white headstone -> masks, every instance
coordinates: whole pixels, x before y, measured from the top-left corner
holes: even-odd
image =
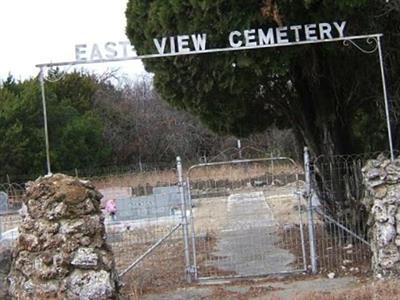
[[[0,211],[7,211],[8,209],[8,195],[4,192],[0,192]]]

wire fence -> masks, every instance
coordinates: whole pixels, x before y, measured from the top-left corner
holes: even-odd
[[[281,159],[262,159],[204,164],[193,167],[190,174],[191,199],[193,205],[192,216],[192,246],[194,255],[193,259],[199,278],[206,279],[245,277],[260,276],[270,274],[305,271],[306,265],[304,251],[296,255],[287,250],[299,246],[304,249],[303,228],[304,200],[300,195],[300,190],[304,184],[303,175],[299,173],[300,169],[289,159]]]
[[[0,213],[2,212],[13,211],[21,208],[22,203],[22,199],[24,195],[25,191],[25,185],[23,184],[11,183],[3,183],[5,184],[0,184]]]
[[[152,186],[147,195],[123,195],[122,191],[126,189],[122,187],[112,189],[120,195],[109,192],[108,197],[116,199],[117,213],[113,216],[104,211],[107,240],[113,251],[117,270],[123,284],[122,293],[126,299],[136,299],[144,293],[156,293],[174,286],[180,286],[186,283],[183,251],[182,214],[181,197],[176,184],[172,182],[168,185]],[[14,247],[18,237],[18,228],[22,220],[20,214],[15,210],[0,214],[0,251],[5,251]],[[152,249],[154,245],[158,246]]]
[[[65,170],[52,170],[57,173],[61,173],[72,176],[83,178],[100,178],[112,176],[120,176],[126,174],[138,174],[146,172],[154,172],[173,169],[175,166],[175,161],[163,162],[139,162],[134,164],[122,165],[117,165],[101,166],[82,168],[76,168]],[[8,183],[17,182],[20,184],[33,180],[46,174],[42,173],[20,174],[8,174],[0,173],[0,182]]]
[[[320,211],[316,210],[316,223],[315,221],[319,271],[327,273],[330,272],[343,273],[350,272],[356,274],[369,272],[370,270],[372,253],[370,247],[369,241],[364,239],[364,235],[360,235],[349,223],[343,222],[339,222]]]
[[[262,276],[268,274],[312,271],[310,253],[312,247],[308,215],[310,202],[312,206],[316,256],[319,272],[352,273],[368,272],[370,268],[371,251],[369,246],[368,227],[363,216],[364,187],[361,172],[362,165],[374,155],[332,157],[328,158],[320,157],[313,161],[311,171],[311,182],[312,192],[309,199],[306,194],[306,175],[303,168],[289,160],[268,158],[257,161],[234,160],[228,163],[220,161],[201,165],[190,171],[190,177],[186,185],[179,185],[176,166],[163,170],[114,174],[92,177],[92,181],[104,196],[104,200],[117,199],[117,213],[114,220],[105,211],[107,239],[113,250],[118,271],[124,284],[123,292],[127,299],[134,299],[142,295],[161,292],[187,284],[187,272],[196,274],[193,278],[208,279]],[[8,194],[8,209],[0,213],[0,250],[12,248],[18,236],[18,226],[21,220],[18,214],[25,186],[7,183],[0,186],[0,190]],[[184,215],[188,217],[189,245],[185,245],[184,228],[185,224]],[[189,270],[185,260],[185,252],[190,249]],[[182,207],[181,187],[185,188],[184,202]]]
[[[368,160],[384,154],[376,153],[364,153],[366,154],[333,156],[329,157],[322,156],[315,159],[311,164],[312,190],[312,198],[315,214],[315,230],[317,245],[318,262],[320,271],[329,271],[357,273],[366,273],[370,272],[372,252],[371,252],[368,220],[370,208],[366,197],[366,191],[361,170]]]
[[[81,178],[92,179],[97,179],[99,180],[111,177],[121,177],[135,175],[139,175],[145,173],[150,173],[154,174],[159,173],[164,173],[164,171],[174,170],[176,166],[176,161],[137,161],[139,162],[122,165],[108,165],[82,168],[78,167],[66,170],[52,170],[58,173],[60,173]],[[270,152],[251,146],[247,146],[239,148],[235,147],[230,147],[223,150],[212,155],[205,155],[191,158],[191,161],[185,161],[185,164],[189,166],[194,164],[217,161],[222,161],[245,158],[275,157],[280,155],[279,151]],[[44,175],[44,173],[34,172],[27,174],[19,174],[15,173],[11,174],[4,173],[0,171],[0,184],[3,183],[8,184],[18,182],[19,185]]]

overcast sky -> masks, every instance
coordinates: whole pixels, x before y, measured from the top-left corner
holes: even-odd
[[[37,75],[38,71],[34,64],[49,62],[68,61],[75,61],[75,44],[86,44],[127,41],[125,34],[125,11],[127,0],[0,0],[0,23],[1,33],[0,56],[0,80],[5,78],[11,72],[18,80]],[[109,64],[95,67],[95,71],[100,72],[115,68],[120,68],[121,72],[133,77],[144,72],[142,65],[138,60],[115,64]]]

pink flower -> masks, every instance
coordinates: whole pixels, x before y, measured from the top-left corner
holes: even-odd
[[[115,199],[111,199],[106,202],[106,206],[105,208],[108,213],[115,213],[117,210]]]

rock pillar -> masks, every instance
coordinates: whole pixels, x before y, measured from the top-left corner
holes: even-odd
[[[20,234],[13,255],[13,259],[9,279],[9,294],[14,299],[118,299],[118,282],[112,253],[105,240],[105,232],[104,221],[100,208],[101,194],[97,192],[90,183],[68,176],[58,174],[52,176],[41,178],[30,184],[27,190],[23,220],[19,230]]]
[[[375,160],[370,160],[363,169],[364,182],[367,188],[369,207],[371,211],[369,222],[371,239],[371,249],[373,253],[372,266],[374,272],[377,277],[389,277],[393,275],[400,276],[400,160],[398,159],[392,162],[382,156]]]

